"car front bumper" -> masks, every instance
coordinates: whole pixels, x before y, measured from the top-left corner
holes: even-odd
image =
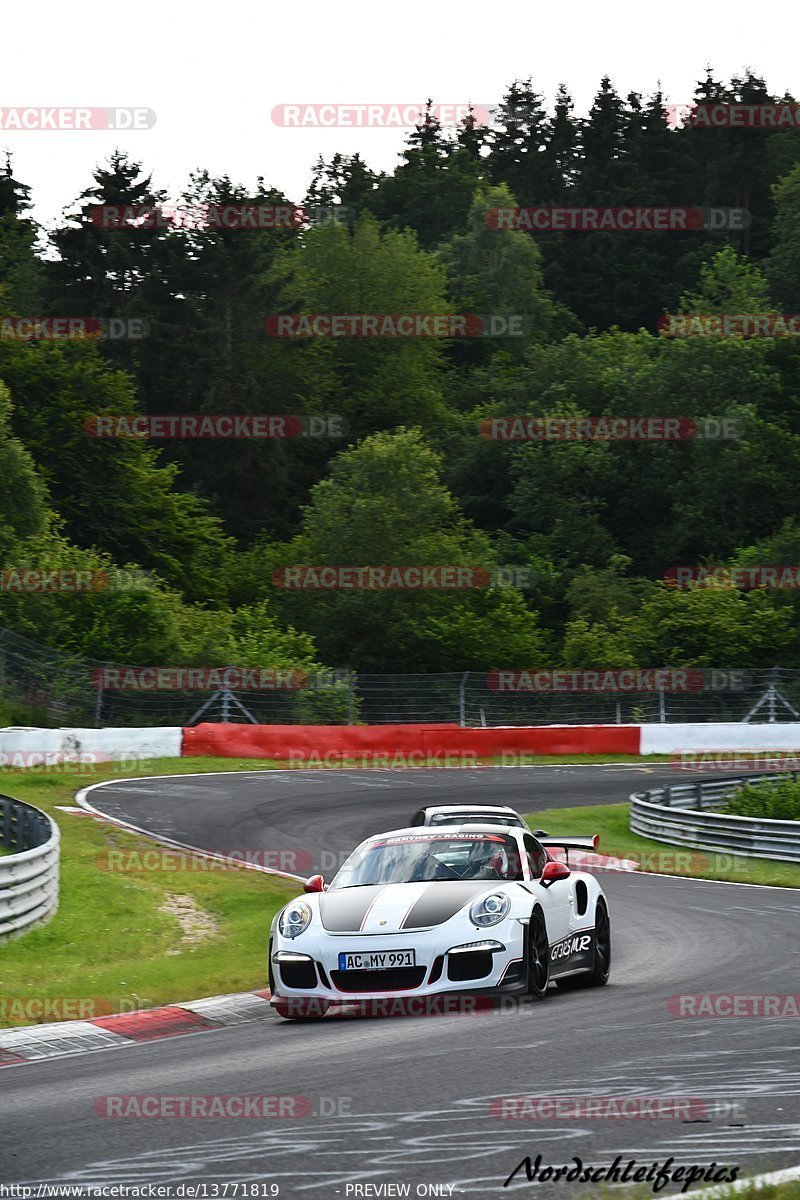
[[[334,935],[313,931],[306,942],[304,933],[294,939],[286,939],[276,931],[270,945],[270,970],[274,1000],[313,997],[333,1003],[368,1001],[383,996],[437,996],[449,994],[517,994],[528,990],[524,948],[528,923],[508,917],[497,926],[484,929],[468,928],[448,929],[446,936],[442,929],[387,935]],[[414,951],[416,967],[340,971],[339,953],[393,953],[410,949]],[[492,950],[472,948],[475,943],[494,943]]]

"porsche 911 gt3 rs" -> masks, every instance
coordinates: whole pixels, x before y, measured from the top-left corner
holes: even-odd
[[[273,920],[269,944],[271,1003],[281,1016],[298,1018],[324,1015],[330,1005],[388,997],[429,997],[452,993],[545,996],[552,980],[562,987],[605,984],[609,978],[611,941],[608,903],[595,876],[578,871],[552,858],[547,849],[593,847],[598,839],[546,837],[544,844],[525,829],[471,823],[444,827],[410,827],[370,837],[359,845],[327,888],[321,875],[306,880],[304,897],[288,903]]]

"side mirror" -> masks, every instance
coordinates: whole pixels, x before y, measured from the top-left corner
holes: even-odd
[[[565,879],[569,877],[571,872],[568,866],[564,863],[556,861],[548,861],[543,870],[540,879],[540,883],[544,886],[549,886],[556,881]]]
[[[317,874],[310,877],[305,881],[303,889],[305,893],[317,893],[325,891],[325,884],[323,875]]]

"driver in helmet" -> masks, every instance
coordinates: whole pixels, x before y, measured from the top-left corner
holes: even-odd
[[[471,847],[467,866],[463,878],[486,879],[509,879],[509,862],[508,855],[502,843],[498,841],[491,841],[487,839],[480,839]]]

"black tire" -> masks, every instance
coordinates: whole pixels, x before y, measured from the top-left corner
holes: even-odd
[[[595,916],[594,960],[591,970],[556,981],[560,990],[573,990],[591,987],[604,986],[609,980],[611,961],[611,935],[610,920],[605,902],[602,898],[597,901]]]
[[[543,911],[538,907],[533,910],[528,928],[526,961],[527,959],[528,993],[534,999],[541,1000],[546,997],[549,983],[550,963],[550,948]]]

